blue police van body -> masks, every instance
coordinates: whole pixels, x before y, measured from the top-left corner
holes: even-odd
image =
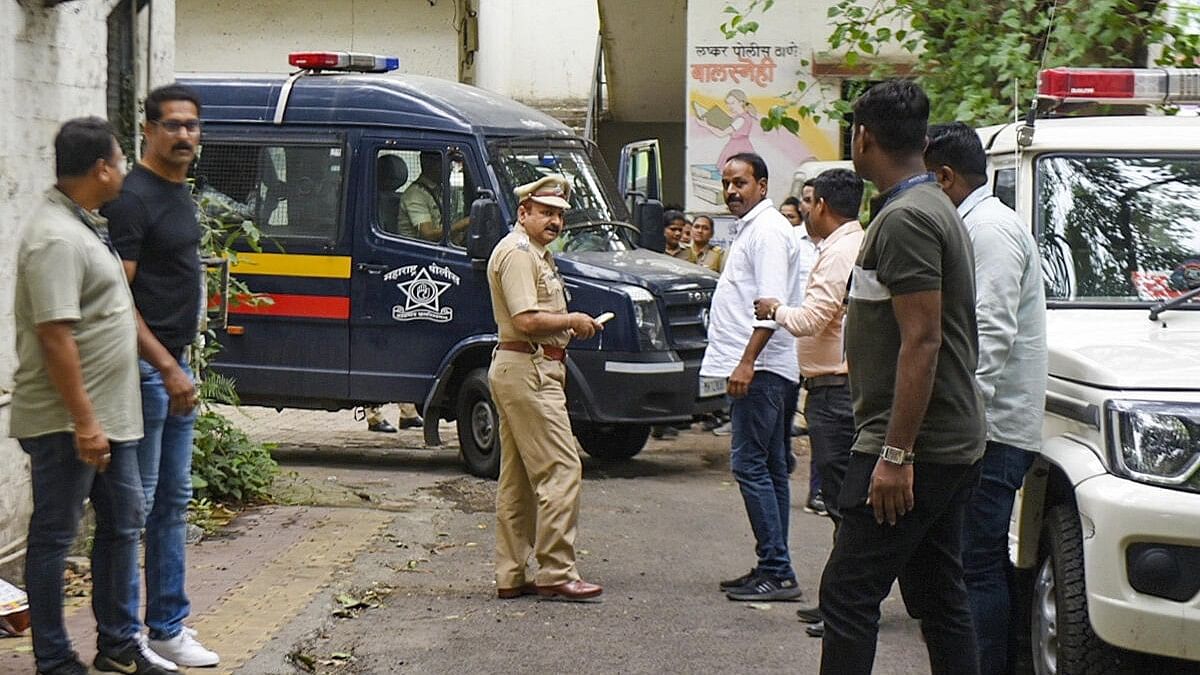
[[[424,414],[426,443],[438,445],[438,420],[456,421],[464,463],[476,475],[496,475],[499,452],[497,417],[488,392],[486,374],[496,336],[485,270],[486,254],[517,218],[512,188],[551,170],[566,174],[576,188],[555,258],[570,295],[570,310],[616,315],[596,337],[571,343],[568,362],[568,405],[575,435],[589,455],[627,459],[642,449],[652,424],[682,422],[724,406],[711,382],[702,397],[698,387],[709,303],[718,278],[708,270],[638,246],[639,233],[596,148],[557,120],[511,100],[462,84],[416,76],[302,72],[290,76],[187,76],[179,79],[200,93],[205,134],[194,175],[204,211],[252,220],[263,233],[260,252],[244,249],[231,271],[270,304],[232,303],[213,368],[236,379],[241,400],[251,405],[332,409],[395,401],[414,401]],[[442,235],[433,241],[396,231],[395,204],[421,173],[422,155],[440,157],[441,195],[428,191],[441,207]]]

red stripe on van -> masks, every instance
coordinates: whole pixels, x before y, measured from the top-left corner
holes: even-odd
[[[228,309],[230,314],[253,315],[348,320],[350,313],[350,298],[343,296],[330,296],[283,294],[273,293],[271,294],[256,294],[274,301],[270,303],[250,304],[236,303]]]

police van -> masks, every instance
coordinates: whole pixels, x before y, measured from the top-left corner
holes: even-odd
[[[644,237],[661,237],[662,207],[645,171],[623,170],[640,190],[621,195],[595,146],[547,115],[486,91],[438,79],[391,73],[398,65],[394,58],[338,52],[291,53],[292,76],[187,75],[179,80],[197,91],[203,103],[204,138],[193,176],[202,211],[227,223],[252,222],[262,232],[261,251],[244,244],[230,271],[264,302],[229,302],[213,368],[234,378],[244,404],[329,410],[392,401],[415,401],[425,417],[425,443],[439,445],[438,420],[456,421],[462,460],[475,475],[496,476],[499,462],[498,418],[489,394],[486,372],[497,340],[485,272],[486,258],[516,218],[513,188],[554,172],[566,176],[573,187],[563,235],[552,246],[574,311],[616,314],[594,338],[572,342],[568,354],[568,406],[575,434],[585,452],[606,459],[630,458],[642,449],[652,424],[680,422],[723,407],[723,388],[699,378],[709,305],[718,278],[708,270],[643,248]],[[643,144],[621,156],[630,167],[657,167],[656,148]],[[635,202],[639,231],[625,199]]]
[[[1062,111],[1085,105],[1160,105],[1196,102],[1200,90],[1200,69],[1061,69],[1043,71],[1039,85],[1040,111],[1060,113],[1052,119],[1032,113],[1026,122],[980,129],[994,192],[1031,224],[1041,251],[1046,282],[1049,361],[1044,445],[1019,494],[1010,535],[1014,559],[1025,581],[1032,665],[1037,673],[1131,672],[1141,658],[1124,649],[1200,662],[1200,302],[1200,152],[1200,117],[1167,115],[1061,116]]]

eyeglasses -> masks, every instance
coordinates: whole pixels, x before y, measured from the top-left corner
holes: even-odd
[[[157,125],[165,131],[171,134],[176,134],[182,129],[186,129],[188,133],[197,133],[201,128],[201,121],[197,119],[186,120],[188,121],[170,120],[156,120],[151,122]]]

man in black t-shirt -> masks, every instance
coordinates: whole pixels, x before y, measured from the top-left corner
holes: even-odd
[[[137,453],[146,507],[145,564],[148,640],[142,637],[143,653],[184,666],[216,666],[219,656],[202,646],[184,622],[191,608],[184,586],[187,505],[191,497],[191,464],[197,390],[188,363],[187,349],[196,339],[205,280],[199,257],[200,228],[197,209],[185,180],[200,137],[200,104],[195,91],[173,84],[153,90],[146,98],[145,155],[127,178],[119,198],[105,207],[111,239],[122,259],[137,311],[144,436]],[[132,612],[136,617],[138,593],[134,592]],[[136,573],[130,582],[136,590],[139,579]]]
[[[881,189],[853,272],[845,331],[845,345],[857,433],[837,503],[843,520],[821,580],[820,605],[825,620],[821,673],[870,673],[874,662],[881,603],[897,578],[910,613],[920,619],[933,674],[979,674],[977,651],[960,558],[964,511],[979,474],[976,464],[984,448],[983,408],[973,380],[977,357],[973,258],[966,230],[953,205],[926,170],[923,159],[929,104],[925,93],[912,81],[894,80],[871,87],[854,105],[852,156],[858,174]]]

